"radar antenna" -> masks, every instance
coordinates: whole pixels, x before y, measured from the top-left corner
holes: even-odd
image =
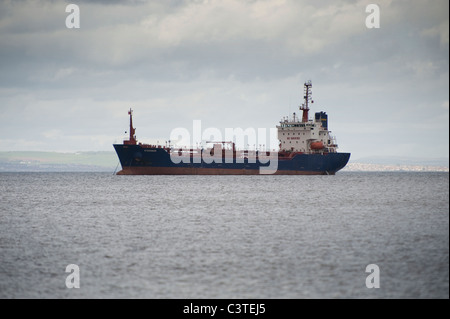
[[[304,102],[299,108],[303,113],[302,118],[302,122],[308,122],[309,117],[308,119],[309,104],[310,102],[313,103],[313,102],[311,97],[312,93],[311,87],[312,89],[312,85],[311,81],[307,81],[309,82],[305,82],[304,87]]]

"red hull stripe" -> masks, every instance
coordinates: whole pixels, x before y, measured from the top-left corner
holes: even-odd
[[[195,168],[151,167],[131,167],[120,170],[116,175],[334,175],[334,172],[306,171],[284,170],[279,170],[272,174],[260,174],[259,170],[233,169],[205,168]]]

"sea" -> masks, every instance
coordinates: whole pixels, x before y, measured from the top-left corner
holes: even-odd
[[[0,173],[0,298],[35,299],[71,298],[116,299],[346,299],[449,299],[449,172],[339,172],[333,176],[118,176],[108,172],[70,173]]]

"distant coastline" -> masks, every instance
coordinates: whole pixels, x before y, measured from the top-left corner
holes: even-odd
[[[10,151],[12,152],[0,152],[0,172],[109,172],[113,173],[119,164],[116,153],[112,151],[62,153],[60,152]],[[389,157],[383,158],[379,157],[351,160],[341,172],[377,172],[381,171],[390,172],[449,172],[449,168],[448,159],[424,159]]]
[[[87,172],[113,172],[119,162],[114,152],[103,151],[99,152],[86,152],[64,153],[56,152],[14,151],[12,152],[0,152],[0,172]]]
[[[379,164],[361,163],[353,162],[355,163],[350,163],[341,171],[364,172],[424,172],[449,172],[449,167],[442,166],[422,165],[413,165],[391,164]]]
[[[344,171],[383,171],[398,172],[403,171],[426,172],[449,172],[449,158],[439,158],[435,159],[423,158],[399,157],[387,157],[375,156],[377,157],[362,158],[351,160],[343,170]]]

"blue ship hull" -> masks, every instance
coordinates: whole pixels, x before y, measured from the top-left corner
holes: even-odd
[[[338,171],[346,166],[350,157],[350,153],[303,154],[297,153],[290,157],[277,156],[275,170],[270,169],[270,162],[265,161],[254,158],[253,160],[229,157],[210,163],[200,157],[194,158],[187,156],[178,157],[176,162],[172,160],[168,150],[163,148],[144,147],[137,145],[115,144],[114,146],[123,169],[116,174],[123,175],[251,175],[264,174],[287,175],[333,175]]]

